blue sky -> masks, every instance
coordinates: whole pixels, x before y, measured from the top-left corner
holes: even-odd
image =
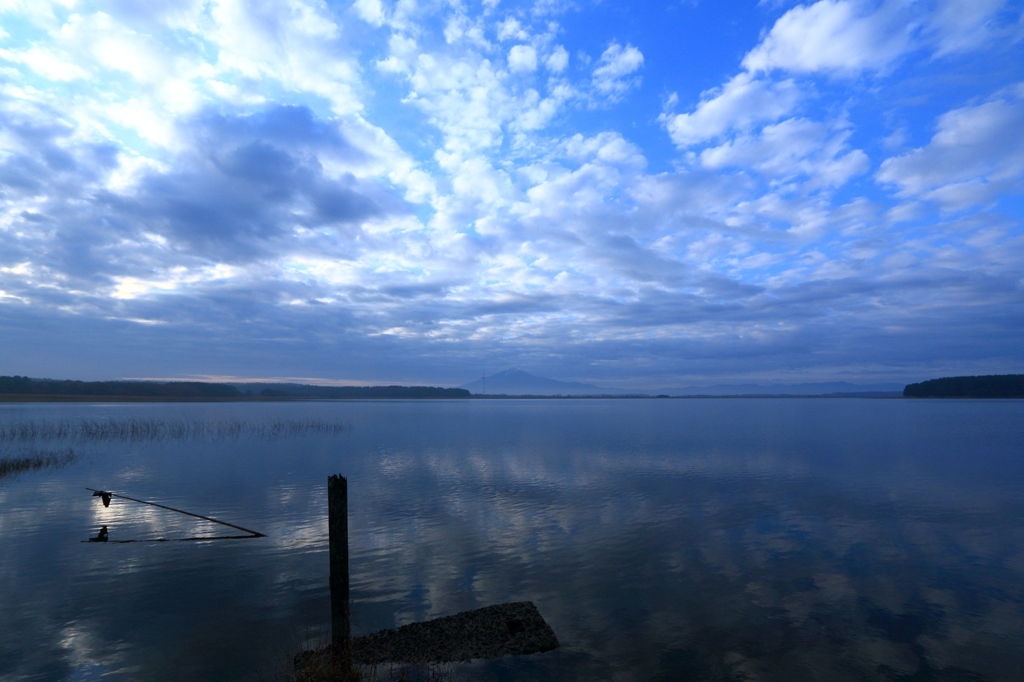
[[[1024,372],[1024,6],[1007,0],[823,0],[815,3],[686,1],[635,3],[587,0],[146,1],[2,0],[0,21],[0,374],[81,378],[262,378],[455,385],[512,366],[547,376],[631,389],[737,382],[908,381],[945,375]]]

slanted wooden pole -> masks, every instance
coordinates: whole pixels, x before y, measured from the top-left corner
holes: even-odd
[[[350,634],[349,577],[348,554],[347,497],[347,481],[341,474],[328,477],[330,582],[332,620],[332,640],[336,653],[346,661],[350,660],[351,651]]]

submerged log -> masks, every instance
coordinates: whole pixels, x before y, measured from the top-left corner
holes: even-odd
[[[490,606],[424,622],[407,624],[396,629],[382,631],[352,640],[352,660],[356,663],[370,665],[387,662],[412,663],[438,663],[497,658],[506,655],[523,655],[550,651],[560,646],[556,636],[532,602],[525,601]]]

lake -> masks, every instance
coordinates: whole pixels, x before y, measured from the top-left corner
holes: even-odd
[[[0,458],[33,454],[73,460],[0,479],[0,680],[274,680],[296,652],[329,634],[326,478],[339,472],[349,479],[352,620],[356,635],[502,602],[532,600],[562,642],[555,652],[457,665],[453,676],[468,680],[856,680],[1015,681],[1024,675],[1024,401],[791,399],[507,400],[172,404],[0,404]],[[221,519],[267,534],[263,539],[174,541],[233,531],[169,511],[115,499],[106,507],[85,488],[103,489]],[[106,525],[109,542],[88,542]]]

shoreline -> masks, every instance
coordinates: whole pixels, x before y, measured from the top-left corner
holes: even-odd
[[[221,403],[242,402],[265,403],[292,402],[361,402],[416,401],[515,400],[644,400],[695,399],[869,399],[881,400],[906,399],[901,394],[849,394],[794,395],[790,394],[765,394],[653,396],[647,395],[556,395],[552,396],[536,395],[474,395],[462,398],[412,398],[406,397],[384,398],[337,398],[266,396],[208,397],[137,396],[48,395],[18,394],[0,394],[0,403]]]

